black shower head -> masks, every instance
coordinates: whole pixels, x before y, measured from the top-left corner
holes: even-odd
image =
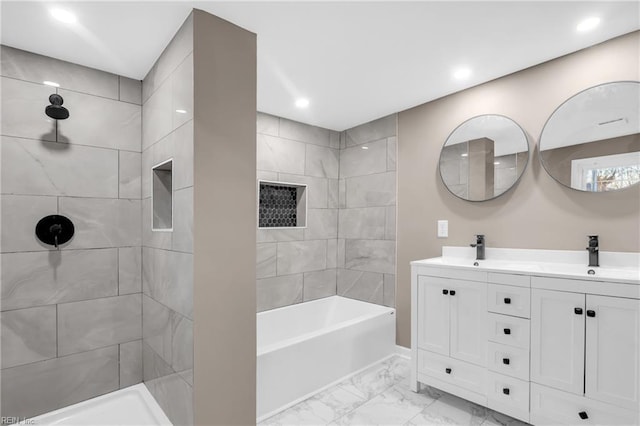
[[[66,108],[62,106],[63,102],[63,98],[57,94],[52,94],[49,98],[51,105],[47,106],[45,110],[46,115],[52,118],[57,120],[62,119],[67,119],[69,116],[69,112]]]

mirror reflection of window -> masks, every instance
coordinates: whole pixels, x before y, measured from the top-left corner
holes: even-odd
[[[633,153],[620,154],[571,160],[571,186],[584,191],[595,192],[602,192],[622,189],[632,185],[640,181],[640,152],[631,152]]]

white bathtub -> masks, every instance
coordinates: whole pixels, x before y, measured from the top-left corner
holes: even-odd
[[[395,350],[395,309],[336,296],[276,309],[257,314],[257,416],[260,421],[290,406],[349,375],[393,354]]]
[[[44,414],[30,419],[28,424],[32,424],[40,426],[51,425],[78,426],[99,425],[110,426],[117,425],[128,426],[171,426],[171,423],[143,383],[129,387]]]

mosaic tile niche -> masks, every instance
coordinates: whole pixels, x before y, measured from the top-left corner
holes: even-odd
[[[259,186],[259,228],[289,228],[304,227],[306,223],[306,186],[275,182],[260,181]]]

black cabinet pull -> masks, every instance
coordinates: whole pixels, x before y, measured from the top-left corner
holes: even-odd
[[[450,292],[446,289],[443,289],[442,292],[445,296],[446,295]]]
[[[511,298],[505,297],[504,299],[504,303],[507,304],[511,304]]]
[[[584,420],[589,418],[588,417],[588,416],[586,412],[584,411],[578,413],[579,417]]]
[[[508,388],[503,388],[503,394],[508,395],[510,394],[510,389]]]
[[[586,313],[588,317],[595,317],[596,315],[595,311],[593,310],[587,310]]]
[[[504,330],[503,328],[503,331],[505,335],[509,335],[511,334],[511,330],[509,328],[505,328]]]
[[[502,360],[503,364],[508,365],[510,364],[510,359],[508,358],[503,358]]]
[[[450,294],[451,296],[455,296],[456,292],[455,290],[450,290]]]
[[[575,308],[574,309],[574,313],[578,315],[582,315],[583,311],[582,308],[577,307]]]
[[[451,368],[446,368],[445,371],[447,374],[451,374],[452,370]]]

